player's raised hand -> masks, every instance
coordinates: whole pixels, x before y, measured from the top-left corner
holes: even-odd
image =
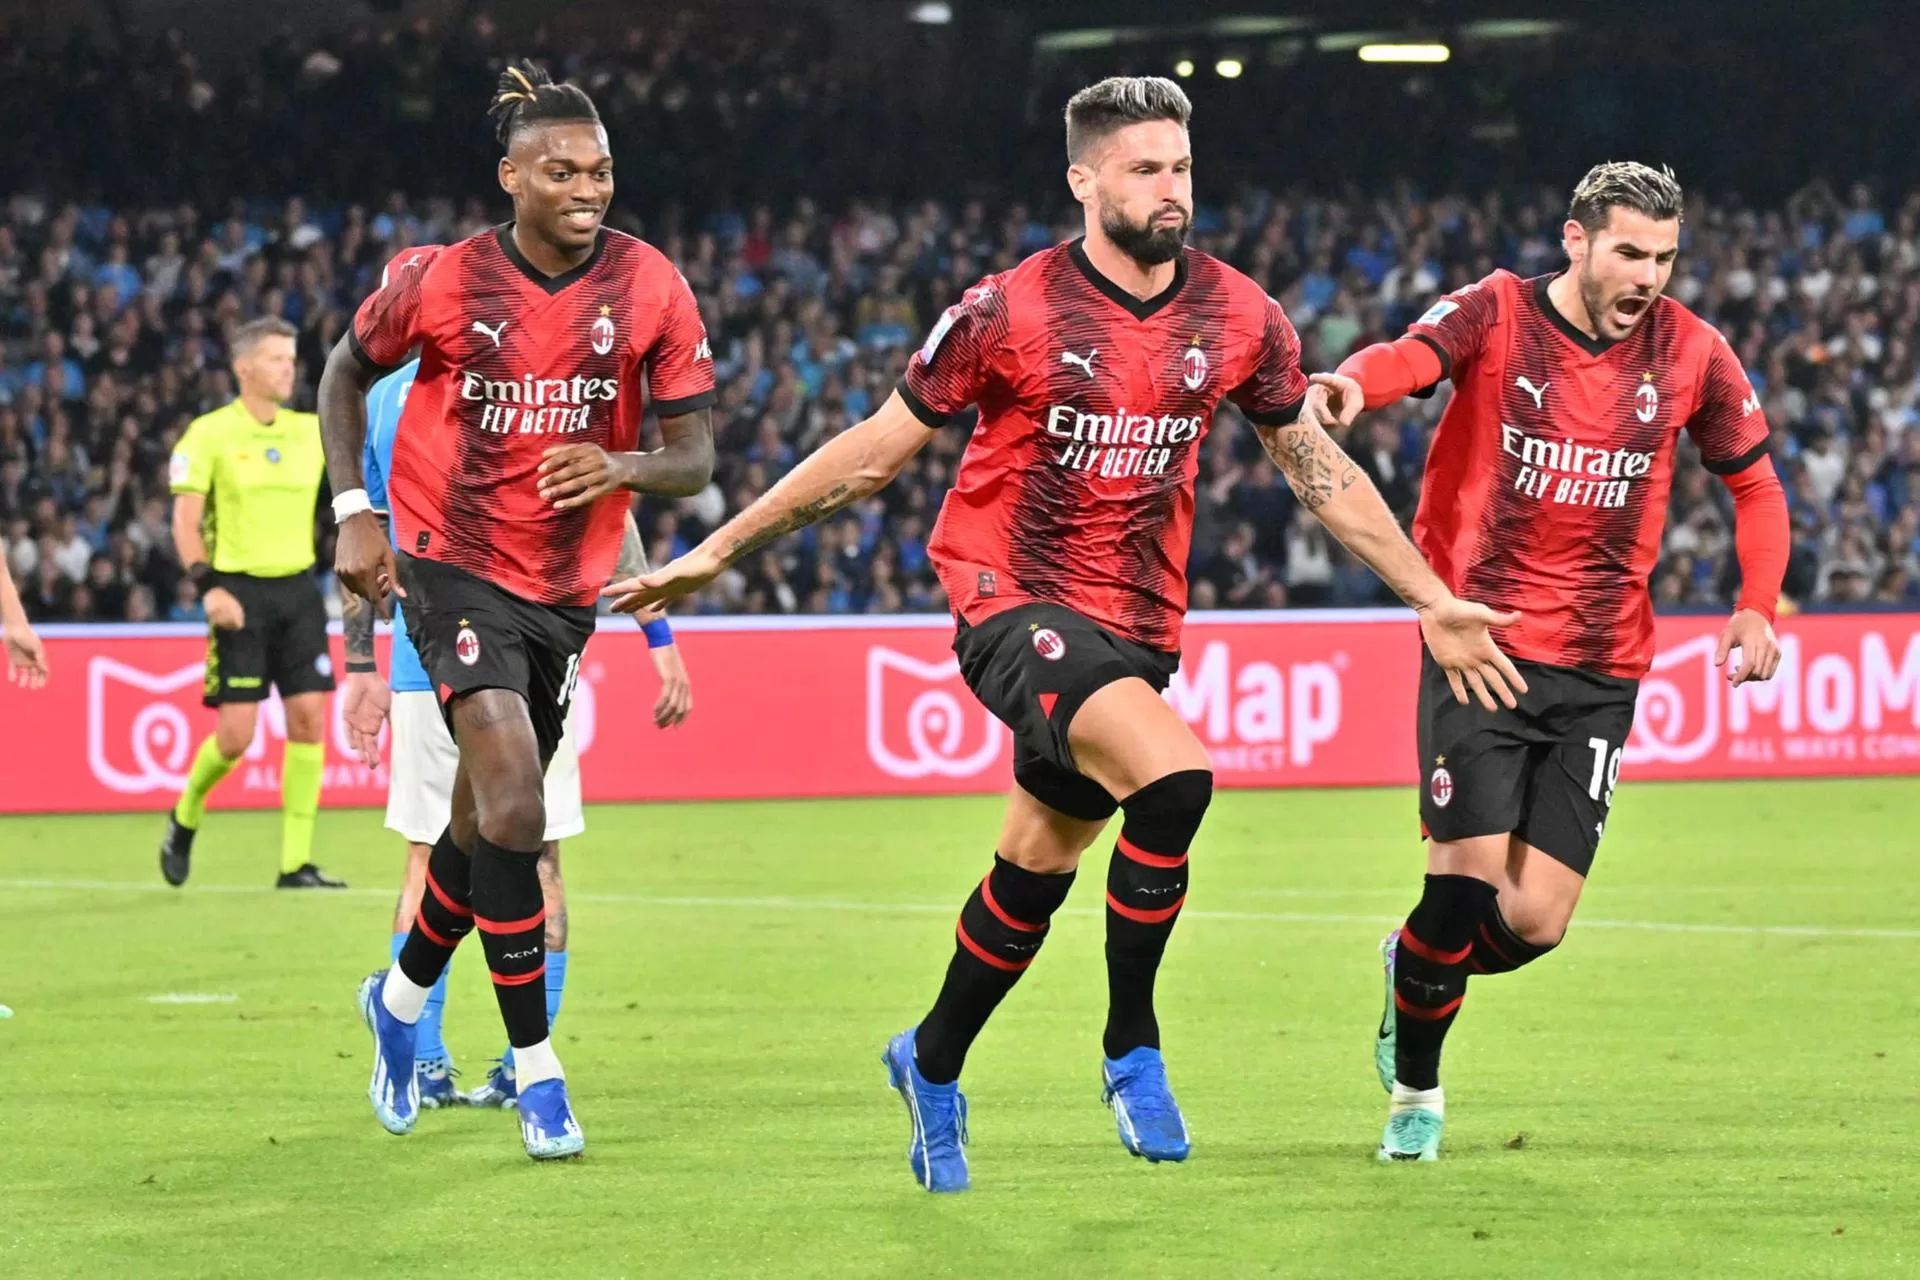
[[[616,598],[611,610],[617,613],[631,614],[662,605],[698,590],[718,577],[726,566],[716,555],[697,547],[658,570],[611,583],[603,590],[602,595]]]
[[[1750,680],[1765,681],[1773,678],[1782,656],[1776,637],[1765,616],[1751,609],[1742,609],[1735,612],[1720,634],[1716,645],[1714,665],[1725,667],[1734,649],[1740,650],[1741,659],[1728,674],[1729,682],[1736,687]]]
[[[370,511],[361,511],[340,522],[337,535],[335,572],[341,583],[354,594],[369,601],[379,618],[389,619],[392,611],[386,599],[389,592],[405,598],[407,592],[399,586],[393,549],[376,516]]]
[[[539,467],[539,495],[558,509],[569,509],[585,506],[625,486],[627,475],[626,455],[610,454],[592,442],[551,447],[545,451]]]
[[[8,623],[0,633],[6,655],[9,682],[27,689],[43,688],[49,676],[43,643],[31,627],[23,621]]]
[[[376,674],[359,672],[347,675],[342,715],[347,728],[352,750],[369,770],[377,769],[380,762],[379,734],[389,715],[391,703],[391,693],[387,683]]]
[[[1325,389],[1328,408],[1340,426],[1350,426],[1364,407],[1365,393],[1356,379],[1337,373],[1315,373],[1308,378],[1310,385]]]
[[[1491,629],[1512,626],[1520,620],[1520,613],[1497,611],[1479,603],[1461,600],[1449,594],[1418,610],[1423,639],[1437,664],[1444,670],[1455,697],[1461,705],[1467,705],[1469,689],[1487,711],[1497,710],[1495,699],[1511,710],[1517,706],[1517,695],[1527,693],[1527,685],[1508,657],[1498,648],[1490,633]]]

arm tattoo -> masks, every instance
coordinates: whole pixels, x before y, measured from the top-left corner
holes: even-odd
[[[340,582],[338,589],[341,602],[341,614],[346,656],[348,663],[375,662],[373,639],[375,620],[375,612],[371,602],[361,599]],[[386,531],[386,518],[377,514],[384,535]]]
[[[623,538],[615,569],[615,579],[624,579],[647,574],[651,569],[642,539],[630,509],[626,517]]]
[[[1311,511],[1317,512],[1337,494],[1350,488],[1362,477],[1358,468],[1317,424],[1297,424],[1260,431],[1261,442],[1268,455],[1282,471],[1299,500]]]
[[[732,539],[726,557],[729,564],[788,533],[815,523],[852,502],[859,496],[849,484],[840,483],[822,497],[801,504],[778,517],[766,527],[748,536]]]

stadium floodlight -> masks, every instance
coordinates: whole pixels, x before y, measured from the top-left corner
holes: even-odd
[[[951,23],[953,16],[952,6],[942,0],[927,0],[914,4],[908,11],[908,21],[919,24],[932,25],[943,25]]]
[[[1176,61],[1173,68],[1176,76],[1183,79],[1191,77],[1195,71],[1195,64],[1191,58],[1183,58]]]
[[[1418,43],[1386,44],[1364,44],[1357,50],[1360,61],[1372,63],[1444,63],[1450,59],[1451,51],[1447,45],[1438,43]]]
[[[1217,75],[1226,79],[1236,79],[1243,73],[1244,67],[1242,61],[1236,58],[1222,58],[1216,62],[1214,69]]]

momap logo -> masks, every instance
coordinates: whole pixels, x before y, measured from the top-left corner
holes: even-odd
[[[620,392],[620,379],[575,376],[567,379],[540,379],[525,373],[517,379],[493,379],[471,370],[462,370],[459,376],[459,393],[462,400],[484,404],[479,429],[496,434],[570,434],[590,429],[593,403],[614,401]]]
[[[1206,421],[1202,415],[1132,415],[1123,407],[1112,413],[1090,413],[1071,405],[1050,405],[1043,427],[1047,434],[1065,445],[1053,461],[1062,468],[1114,478],[1167,473],[1176,447],[1197,441]]]
[[[1534,499],[1567,505],[1620,509],[1627,504],[1633,480],[1649,475],[1655,460],[1654,452],[1603,448],[1579,444],[1568,438],[1557,441],[1530,435],[1514,425],[1502,423],[1502,451],[1521,462],[1513,487]]]
[[[913,779],[935,776],[962,780],[980,774],[999,759],[1003,746],[1001,725],[986,710],[976,708],[972,718],[977,728],[969,730],[967,709],[972,700],[960,678],[957,660],[928,663],[877,644],[867,652],[867,749],[874,764],[893,778]]]
[[[1641,685],[1635,723],[1625,748],[1626,764],[1691,764],[1722,750],[1728,760],[1743,764],[1920,760],[1920,630],[1904,636],[1904,649],[1878,629],[1859,633],[1856,647],[1814,653],[1806,637],[1791,633],[1780,638],[1782,660],[1773,680],[1727,689],[1725,671],[1712,665],[1717,636],[1708,632],[1658,654]]]

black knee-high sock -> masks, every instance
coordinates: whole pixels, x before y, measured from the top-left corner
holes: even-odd
[[[1538,960],[1553,949],[1558,943],[1538,944],[1529,942],[1515,933],[1505,919],[1496,902],[1494,908],[1480,923],[1476,932],[1468,962],[1470,972],[1477,975],[1511,972]]]
[[[1211,799],[1212,774],[1202,769],[1169,774],[1140,789],[1121,803],[1126,818],[1110,861],[1106,903],[1106,955],[1109,985],[1109,1013],[1102,1040],[1105,1056],[1113,1060],[1143,1046],[1158,1049],[1160,1042],[1154,999],[1156,974],[1188,889],[1188,849]]]
[[[1468,973],[1467,962],[1479,924],[1494,907],[1497,889],[1490,883],[1467,875],[1427,875],[1423,895],[1401,930],[1395,961],[1396,1082],[1410,1089],[1431,1089],[1437,1086],[1442,1043],[1465,995]]]
[[[459,943],[475,926],[472,904],[470,859],[455,846],[450,829],[443,832],[430,851],[421,903],[398,959],[398,968],[408,980],[422,987],[432,987],[441,975]]]
[[[473,909],[497,999],[510,1044],[517,1050],[540,1043],[548,1037],[545,988],[544,903],[537,867],[540,849],[522,851],[503,848],[479,837],[472,860]]]
[[[956,929],[956,949],[933,1007],[918,1026],[914,1056],[920,1073],[933,1084],[956,1081],[967,1052],[995,1008],[1035,958],[1048,930],[1050,918],[1065,900],[1075,873],[1041,874],[1021,868],[996,854],[992,869],[962,907]]]

